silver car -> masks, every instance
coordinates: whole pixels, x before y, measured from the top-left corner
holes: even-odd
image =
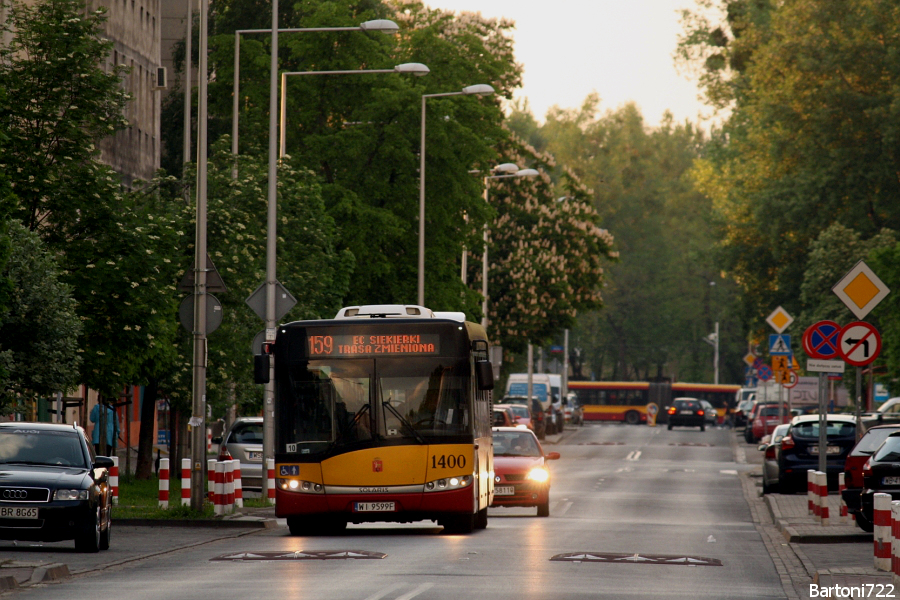
[[[762,442],[759,446],[759,450],[764,452],[762,474],[763,494],[777,493],[780,489],[780,477],[778,457],[781,441],[787,433],[791,424],[782,424],[775,427],[772,434],[764,437]]]
[[[223,437],[218,456],[219,460],[236,459],[240,461],[242,482],[242,487],[261,489],[263,470],[262,460],[263,450],[263,417],[242,417],[235,420],[230,428]]]
[[[704,410],[705,414],[705,420],[707,424],[716,425],[718,421],[718,414],[716,410],[711,403],[705,400],[699,400]]]

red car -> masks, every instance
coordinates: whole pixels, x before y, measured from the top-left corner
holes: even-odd
[[[496,427],[493,431],[493,447],[495,482],[492,507],[537,507],[537,514],[540,518],[549,516],[550,473],[546,465],[546,460],[557,460],[561,456],[557,451],[545,455],[538,439],[531,430],[520,428]]]
[[[775,404],[758,404],[751,414],[752,421],[748,425],[751,429],[751,443],[760,440],[766,435],[771,434],[776,427],[780,424],[790,423],[792,418],[787,404],[782,406],[782,417],[779,421],[779,408],[776,402]]]
[[[865,432],[858,443],[854,447],[845,462],[845,488],[863,488],[863,465],[887,437],[891,434],[900,431],[900,424],[873,426]]]

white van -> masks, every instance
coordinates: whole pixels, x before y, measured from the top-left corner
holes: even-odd
[[[544,411],[549,416],[548,433],[552,434],[561,432],[563,428],[564,417],[560,398],[561,376],[543,373],[532,373],[532,396],[539,400]],[[510,375],[507,383],[506,396],[515,396],[528,397],[528,373],[515,373]]]

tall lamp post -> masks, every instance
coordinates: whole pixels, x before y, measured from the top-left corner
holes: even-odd
[[[425,234],[425,161],[426,139],[426,99],[433,98],[466,95],[489,95],[495,92],[494,88],[486,83],[468,86],[457,92],[426,94],[422,96],[420,138],[420,172],[419,217],[418,262],[417,301],[420,306],[424,305]]]
[[[520,170],[517,165],[510,163],[504,163],[496,167],[491,171],[498,174],[484,177],[484,198],[485,204],[489,204],[489,180],[503,179],[517,177],[531,177],[539,175],[538,171],[534,169],[524,169]],[[489,233],[488,224],[485,223],[483,231],[482,279],[482,310],[483,314],[481,323],[486,331],[488,324],[488,247]]]
[[[416,76],[423,76],[429,73],[428,67],[420,63],[404,63],[389,69],[345,70],[323,71],[281,72],[281,104],[279,133],[280,137],[280,158],[286,154],[286,118],[287,76],[326,75],[380,74],[393,73],[401,73],[412,74]]]
[[[240,104],[239,86],[240,68],[240,35],[250,34],[271,33],[273,29],[243,29],[235,31],[234,63],[233,100],[232,133],[232,154],[238,156],[238,116]],[[277,33],[339,32],[344,31],[377,31],[387,34],[395,33],[400,28],[395,22],[384,19],[365,21],[358,26],[338,27],[304,28],[279,28]],[[236,177],[236,173],[232,174]]]

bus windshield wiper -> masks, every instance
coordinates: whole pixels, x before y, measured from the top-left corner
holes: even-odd
[[[330,449],[338,446],[345,436],[345,432],[350,431],[357,425],[363,416],[367,413],[370,408],[370,404],[365,404],[354,416],[353,420],[348,425],[346,428],[341,428],[338,433],[335,439],[329,446]]]
[[[390,403],[389,401],[384,401],[383,406],[388,410],[405,426],[420,445],[426,445],[425,441],[408,420],[403,417]]]

